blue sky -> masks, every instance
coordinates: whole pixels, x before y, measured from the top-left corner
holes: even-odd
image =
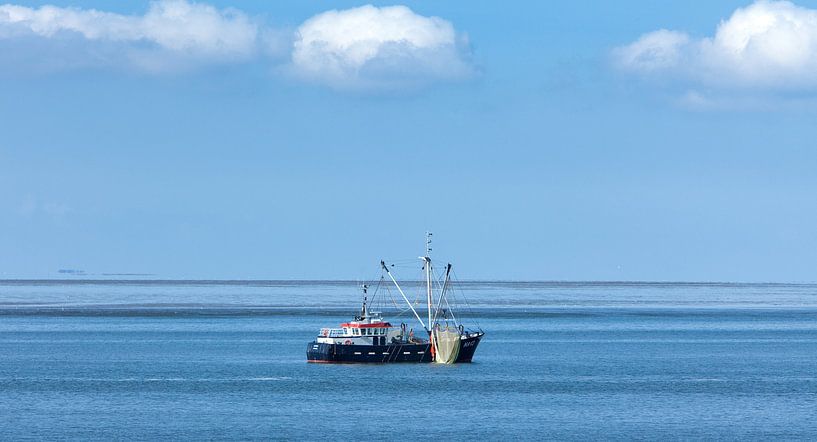
[[[18,2],[0,13],[0,277],[60,277],[58,269],[81,269],[93,277],[108,273],[149,273],[161,278],[361,279],[376,275],[379,259],[418,257],[426,229],[435,232],[435,253],[454,262],[462,279],[744,281],[814,281],[817,258],[817,143],[817,82],[810,79],[817,52],[816,2],[675,2],[426,2],[384,3],[328,2],[96,2],[91,1]],[[750,41],[739,53],[729,51],[733,41]],[[171,7],[183,10],[167,22]],[[729,25],[750,33],[735,36]],[[43,16],[41,5],[55,6]]]

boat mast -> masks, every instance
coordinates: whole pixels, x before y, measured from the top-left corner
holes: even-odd
[[[367,315],[367,295],[368,285],[364,283],[362,286],[363,296],[363,304],[362,308],[361,317],[362,319],[366,319]]]
[[[425,262],[427,293],[427,301],[429,332],[430,333],[433,328],[432,319],[432,282],[431,277],[432,275],[430,254],[431,250],[431,238],[433,234],[430,232],[426,232],[426,249],[425,256],[421,258]]]
[[[440,292],[440,296],[435,311],[434,318],[434,322],[436,322],[442,309],[442,304],[444,300],[448,304],[445,294],[450,282],[450,275],[452,268],[452,266],[449,262],[446,267],[444,282],[442,288]],[[449,305],[449,313],[451,313],[453,319],[453,311],[452,313]],[[454,318],[455,324],[457,320]]]

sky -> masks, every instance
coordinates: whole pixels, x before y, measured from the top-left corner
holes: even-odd
[[[461,279],[549,280],[808,282],[817,280],[817,1],[779,2],[717,1],[511,2],[210,1],[171,0],[118,2],[53,0],[49,2],[19,2],[0,5],[0,278],[81,278],[136,274],[165,279],[365,279],[378,276],[379,259],[411,259],[423,253],[425,231],[434,231],[433,258],[453,262]]]

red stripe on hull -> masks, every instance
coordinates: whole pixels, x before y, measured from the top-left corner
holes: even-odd
[[[341,327],[360,328],[373,328],[392,327],[390,323],[386,322],[386,323],[361,324],[358,324],[344,323],[340,325]]]

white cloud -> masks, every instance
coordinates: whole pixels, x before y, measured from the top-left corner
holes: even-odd
[[[460,79],[468,76],[474,71],[468,60],[468,45],[464,37],[458,35],[451,23],[441,18],[420,16],[405,6],[377,7],[369,5],[352,9],[327,11],[311,18],[298,27],[293,46],[291,69],[301,78],[340,89],[367,90],[377,90],[413,87],[434,81]]]
[[[100,67],[131,68],[158,73],[211,64],[225,64],[258,60],[286,64],[283,69],[301,80],[330,86],[337,89],[370,91],[415,88],[432,82],[462,79],[473,73],[467,39],[443,18],[418,15],[405,6],[375,7],[370,5],[351,9],[327,11],[314,16],[301,24],[297,31],[271,27],[237,9],[219,9],[213,6],[188,0],[154,0],[144,14],[130,15],[97,10],[47,5],[35,8],[11,4],[0,5],[0,72],[37,70],[50,72],[74,68]]]
[[[705,87],[719,90],[792,91],[817,90],[817,10],[804,8],[787,1],[762,1],[736,10],[729,18],[718,25],[714,36],[696,39],[683,32],[661,30],[645,34],[631,44],[615,49],[613,53],[618,66],[625,70],[648,76],[677,76]]]
[[[151,3],[145,15],[125,15],[89,9],[63,8],[49,5],[33,8],[8,4],[0,6],[0,40],[29,43],[13,46],[16,51],[49,49],[49,45],[59,48],[54,52],[61,52],[72,43],[83,42],[71,55],[81,57],[93,52],[94,60],[72,60],[78,64],[115,64],[126,62],[148,70],[159,70],[176,67],[183,63],[196,62],[210,63],[250,59],[261,49],[263,38],[259,25],[242,12],[234,9],[219,10],[209,5],[179,0],[160,0]],[[38,59],[40,54],[31,54],[31,59]]]

